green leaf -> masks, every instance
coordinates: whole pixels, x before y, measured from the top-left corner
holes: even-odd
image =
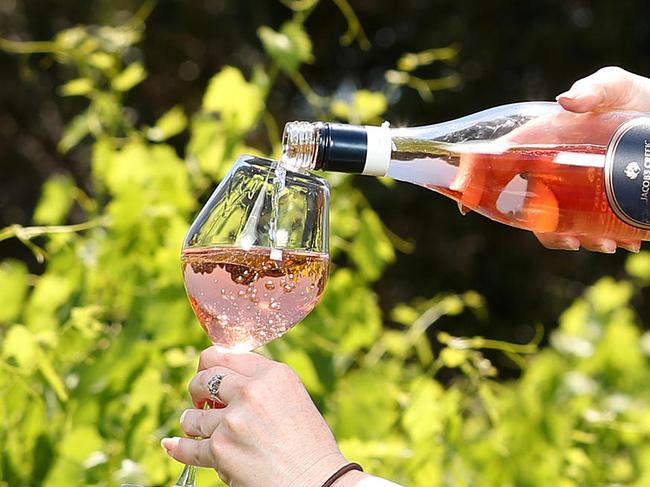
[[[37,353],[36,362],[38,368],[46,381],[52,388],[61,402],[66,402],[68,399],[68,394],[62,380],[61,379],[55,370],[51,360],[43,352]]]
[[[138,140],[134,140],[128,142],[123,148],[113,154],[106,176],[106,183],[109,190],[116,195],[129,193],[135,190],[135,187],[142,188],[155,177],[155,161],[151,160],[149,146]]]
[[[410,326],[415,321],[419,318],[420,314],[416,309],[404,303],[400,303],[391,311],[391,319],[396,322],[402,324],[406,326]]]
[[[425,377],[420,377],[413,382],[409,397],[409,402],[402,416],[401,422],[411,441],[418,443],[422,441],[435,442],[435,435],[442,433],[445,415],[443,414],[441,400],[443,395],[443,391],[440,385],[436,382]]]
[[[242,74],[237,68],[226,66],[210,80],[202,102],[202,107],[205,112],[215,112],[220,113],[222,122],[225,126],[238,133],[242,133],[252,128],[263,108],[263,95],[259,87],[252,83],[247,82]]]
[[[155,126],[148,129],[147,132],[147,137],[151,140],[157,142],[163,141],[180,133],[186,129],[188,120],[183,110],[180,106],[175,106],[167,112],[156,122]]]
[[[377,124],[381,123],[381,116],[386,111],[388,104],[385,95],[380,92],[373,92],[366,90],[357,90],[354,95],[351,103],[347,103],[338,99],[331,104],[331,110],[333,115],[339,118],[349,121],[350,123],[361,124],[373,123]]]
[[[188,353],[188,350],[183,350],[179,348],[173,348],[168,350],[164,353],[164,357],[165,361],[168,366],[173,368],[182,367],[188,367],[196,358],[196,353]]]
[[[291,73],[296,72],[302,63],[308,63],[313,61],[312,46],[311,41],[301,23],[290,21],[283,24],[278,32],[267,26],[263,26],[258,29],[258,36],[262,43],[264,48],[271,58],[283,69]]]
[[[395,255],[393,247],[388,237],[384,231],[382,223],[374,211],[367,209],[363,209],[360,215],[360,226],[357,235],[352,244],[350,251],[350,256],[358,267],[362,275],[369,280],[373,281],[379,278],[385,265],[395,259]]]
[[[630,255],[627,259],[625,266],[626,272],[631,276],[645,282],[650,281],[650,251],[643,251],[639,253]]]
[[[90,93],[93,89],[94,85],[92,80],[87,78],[79,78],[70,81],[61,86],[59,92],[64,96],[75,96],[86,95]]]
[[[360,225],[358,214],[359,209],[355,201],[356,194],[356,190],[352,189],[349,185],[345,185],[345,187],[339,188],[334,187],[332,192],[331,205],[331,234],[344,239],[348,239],[357,234]]]
[[[418,358],[423,365],[429,365],[433,363],[434,359],[432,348],[429,340],[426,334],[424,333],[420,335],[415,343],[415,350]]]
[[[466,350],[462,350],[450,348],[447,347],[441,350],[439,358],[446,367],[453,368],[459,367],[461,365],[466,361],[468,357],[468,353]]]
[[[25,313],[25,324],[35,333],[54,330],[58,324],[58,320],[54,313],[70,298],[75,289],[76,283],[72,274],[64,276],[56,274],[52,272],[48,272],[39,278],[29,299]]]
[[[126,68],[111,81],[111,86],[114,90],[124,92],[129,90],[146,79],[146,71],[140,62],[134,62],[126,67]]]
[[[381,332],[381,310],[378,305],[376,296],[363,282],[357,274],[353,274],[349,269],[342,269],[335,272],[330,278],[324,297],[314,313],[310,314],[305,321],[305,325],[314,330],[315,333],[326,336],[336,343],[339,353],[353,353],[362,348],[371,346],[379,337]],[[326,326],[322,326],[325,319]]]
[[[411,352],[411,346],[405,333],[401,331],[389,330],[385,330],[381,337],[381,341],[384,345],[389,353],[398,357],[404,360]]]
[[[71,316],[69,324],[79,331],[81,335],[90,340],[95,339],[101,334],[104,328],[102,322],[97,318],[102,309],[100,306],[94,305],[88,305],[73,308],[71,311]]]
[[[162,381],[161,378],[161,371],[156,368],[149,366],[138,377],[133,383],[129,396],[129,401],[126,410],[129,415],[137,413],[141,408],[145,408],[148,414],[155,418],[159,405],[164,393],[160,386]]]
[[[89,117],[89,112],[86,110],[73,118],[66,126],[62,137],[57,146],[58,150],[62,153],[66,153],[77,145],[84,137],[90,133]]]
[[[2,344],[2,355],[4,359],[14,358],[20,368],[27,372],[34,369],[39,351],[39,348],[34,336],[25,326],[19,325],[14,325],[9,330]]]
[[[0,263],[0,296],[2,296],[2,304],[0,307],[0,323],[10,323],[18,319],[24,306],[24,301],[28,290],[29,282],[29,275],[26,265],[22,262],[14,260],[8,260]]]
[[[52,176],[43,186],[42,193],[34,213],[33,222],[40,225],[57,225],[64,222],[73,203],[76,189],[74,182],[69,176]]]
[[[372,369],[365,369],[352,372],[342,379],[341,384],[335,395],[336,415],[331,420],[338,438],[383,439],[389,434],[398,418],[397,403],[397,396],[398,390],[394,382],[393,371],[384,366],[377,366]],[[363,418],[362,422],[358,418]]]
[[[615,309],[626,305],[632,296],[633,288],[631,283],[624,281],[616,281],[610,277],[606,277],[601,279],[588,290],[587,294],[588,298],[595,310],[600,313],[608,313]]]
[[[111,170],[114,155],[116,154],[116,151],[111,140],[107,137],[101,137],[97,139],[92,148],[91,165],[92,169],[92,173],[96,183],[99,183],[101,188],[105,185]]]
[[[200,170],[218,180],[220,175],[224,173],[227,169],[227,161],[225,161],[226,141],[228,137],[227,131],[221,122],[209,119],[204,116],[195,116],[191,123],[191,137],[187,147],[188,158],[194,164],[198,164]]]
[[[282,361],[291,367],[300,377],[308,391],[312,394],[322,394],[324,390],[323,386],[319,379],[317,372],[311,359],[305,352],[299,349],[292,349],[282,353]]]
[[[103,450],[104,440],[99,434],[94,426],[88,425],[79,425],[64,437],[61,441],[59,451],[60,455],[65,458],[80,463],[84,461],[94,452]]]
[[[103,71],[107,71],[110,70],[116,66],[116,58],[112,55],[105,52],[96,52],[88,56],[88,62],[92,65]]]
[[[404,459],[409,458],[413,455],[412,445],[403,437],[394,435],[376,440],[372,440],[357,438],[342,438],[339,442],[339,446],[343,454],[348,458],[354,458],[356,462],[366,465],[372,464],[377,467],[372,469],[374,474],[383,476],[399,482],[397,465],[403,465]],[[407,484],[416,487],[429,487],[436,484],[430,484],[431,478],[429,478],[427,483],[421,484]],[[396,485],[392,483],[387,484],[380,480],[380,485],[383,484],[389,487]],[[358,485],[364,485],[362,480]],[[404,482],[399,485],[408,485]]]

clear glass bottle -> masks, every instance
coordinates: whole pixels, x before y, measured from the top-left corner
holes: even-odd
[[[292,170],[325,170],[384,176],[430,188],[457,201],[462,212],[473,210],[499,222],[539,233],[553,233],[596,238],[609,238],[619,241],[650,240],[650,115],[636,112],[596,112],[577,114],[563,110],[558,104],[549,102],[528,102],[501,106],[452,121],[422,127],[400,128],[358,126],[320,122],[291,122],[286,125],[283,138],[283,165]]]

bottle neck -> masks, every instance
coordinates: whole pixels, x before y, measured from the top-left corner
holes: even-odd
[[[286,124],[283,135],[281,163],[290,170],[320,170],[384,176],[390,164],[393,146],[390,131],[387,124],[377,127],[352,125],[322,122],[311,123],[307,122],[291,122]]]

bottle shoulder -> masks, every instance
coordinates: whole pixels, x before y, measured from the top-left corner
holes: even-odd
[[[518,102],[490,108],[454,119],[428,125],[400,128],[391,128],[392,137],[412,137],[424,136],[428,138],[466,131],[470,129],[475,130],[482,127],[489,131],[501,130],[516,127],[533,119],[556,114],[562,112],[563,108],[557,102],[541,101],[534,101],[530,102]]]

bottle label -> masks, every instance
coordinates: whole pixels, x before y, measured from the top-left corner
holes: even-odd
[[[631,120],[621,125],[614,134],[609,144],[606,156],[604,169],[606,194],[611,207],[617,216],[628,224],[646,230],[650,230],[650,118],[644,117]]]

